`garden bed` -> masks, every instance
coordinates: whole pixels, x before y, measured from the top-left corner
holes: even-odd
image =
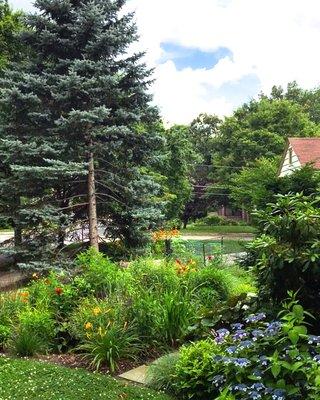
[[[219,258],[208,261],[208,265],[204,267],[201,259],[189,259],[190,254],[183,253],[181,259],[164,259],[142,258],[130,263],[124,268],[112,262],[101,254],[90,251],[79,257],[77,270],[71,275],[52,273],[44,277],[34,274],[33,279],[29,286],[16,292],[4,294],[0,297],[0,345],[5,353],[27,357],[37,355],[46,360],[74,367],[81,367],[117,374],[144,363],[148,363],[165,353],[176,349],[186,342],[195,339],[198,334],[193,328],[208,314],[216,323],[221,317],[221,307],[229,303],[236,304],[238,299],[255,290],[250,275],[236,267],[224,267]]]

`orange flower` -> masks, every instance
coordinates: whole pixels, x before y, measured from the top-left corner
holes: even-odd
[[[93,328],[93,324],[90,322],[86,322],[84,326],[86,330],[91,330]]]
[[[25,291],[26,292],[21,292],[19,293],[21,297],[26,298],[29,296],[29,292]]]
[[[53,290],[55,290],[55,293],[59,296],[63,293],[63,289],[61,287],[57,287]]]
[[[169,230],[160,229],[162,230],[155,231],[152,235],[152,237],[154,241],[167,240],[171,239],[180,235],[180,233],[176,228]]]

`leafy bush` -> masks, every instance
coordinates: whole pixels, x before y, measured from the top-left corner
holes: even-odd
[[[179,358],[179,352],[167,354],[159,358],[153,363],[148,367],[147,374],[147,385],[157,390],[164,390],[168,392],[174,392],[173,383],[173,379],[168,381],[168,376],[173,376],[175,372],[177,363]]]
[[[53,343],[53,339],[55,335],[55,324],[52,316],[50,312],[44,309],[33,309],[29,307],[18,314],[18,325],[14,328],[11,336],[8,342],[8,348],[16,354],[23,356],[31,356],[38,352],[45,352],[49,350]]]
[[[320,354],[319,349],[320,337],[308,335],[305,319],[308,315],[291,293],[291,298],[285,303],[277,321],[265,322],[266,314],[260,313],[247,317],[245,324],[241,323],[234,324],[230,329],[221,329],[215,332],[213,337],[182,348],[173,372],[167,374],[167,381],[173,381],[173,388],[185,399],[202,399],[215,398],[281,400],[318,399],[320,395]],[[161,378],[164,388],[166,383],[162,373]]]
[[[188,346],[183,346],[180,352],[179,358],[177,362],[173,376],[173,390],[184,398],[208,399],[208,395],[212,393],[211,385],[209,383],[212,376],[213,358],[218,351],[218,345],[211,339],[207,339],[202,341],[196,342]]]
[[[126,291],[130,282],[130,274],[128,274],[117,265],[109,260],[109,259],[102,254],[91,249],[86,252],[79,255],[78,260],[79,265],[83,268],[83,276],[88,285],[92,288],[93,293],[98,297],[102,298],[117,291],[121,290]]]
[[[198,303],[206,308],[212,309],[218,300],[227,300],[229,292],[228,282],[225,278],[226,274],[224,270],[215,268],[210,266],[208,266],[189,274],[189,278],[188,285],[194,297]]]
[[[145,343],[162,347],[174,346],[186,336],[188,327],[192,322],[195,315],[194,305],[190,302],[190,298],[186,291],[181,288],[175,291],[167,291],[161,294],[161,299],[157,293],[150,293],[147,291],[143,291],[133,299],[133,303],[131,309],[131,317],[135,322],[140,336]]]
[[[198,223],[202,223],[206,225],[213,226],[217,226],[236,225],[240,225],[241,223],[241,221],[233,220],[235,219],[230,219],[217,215],[210,215],[198,221]]]
[[[107,366],[113,373],[117,367],[117,362],[121,359],[134,359],[140,348],[140,342],[133,326],[127,324],[121,325],[119,322],[110,320],[108,325],[104,327],[100,326],[96,328],[90,323],[85,324],[86,337],[76,349],[84,353],[86,359],[91,361],[91,365],[98,370],[102,366]]]
[[[18,291],[15,295],[0,296],[0,346],[9,347],[13,353],[24,355],[50,351],[67,351],[76,347],[78,351],[84,353],[94,366],[106,365],[113,371],[120,357],[133,357],[152,354],[157,355],[162,351],[174,348],[182,344],[184,340],[196,337],[198,333],[190,329],[206,317],[209,312],[220,312],[222,306],[237,294],[236,287],[240,292],[249,288],[250,282],[242,273],[235,269],[223,268],[220,262],[213,261],[203,269],[195,259],[180,260],[141,258],[122,267],[113,263],[102,255],[91,250],[79,257],[78,265],[82,273],[74,276],[52,273],[42,278],[34,274],[33,281],[26,289]],[[216,317],[218,322],[221,318],[210,314],[213,324]]]
[[[68,329],[72,337],[78,340],[83,340],[87,338],[88,330],[85,328],[87,324],[94,330],[108,326],[115,321],[123,325],[126,321],[124,314],[125,309],[121,302],[115,297],[104,300],[98,300],[92,297],[83,300],[79,305],[77,309],[76,308],[70,317],[68,325]]]
[[[320,197],[310,196],[299,194],[294,195],[278,196],[276,204],[270,204],[267,210],[256,214],[261,229],[262,235],[249,245],[251,259],[256,265],[258,277],[259,297],[262,302],[268,303],[273,302],[275,306],[285,298],[288,290],[299,291],[298,295],[302,305],[307,309],[312,310],[318,317],[320,308],[319,286],[320,282],[320,220],[319,215]]]
[[[120,358],[134,358],[140,350],[140,341],[134,323],[126,320],[126,308],[116,296],[103,300],[97,300],[93,298],[85,299],[74,312],[70,319],[68,326],[69,331],[71,335],[80,342],[76,349],[80,352],[84,354],[86,359],[90,360],[91,364],[94,368],[98,369],[102,366],[107,366],[111,372],[115,371],[118,362]]]
[[[180,284],[178,276],[172,262],[164,260],[155,261],[153,258],[141,258],[133,262],[132,262],[127,271],[132,276],[132,282],[138,290],[146,290],[159,293],[167,290],[174,291],[178,289]]]
[[[4,325],[0,325],[0,348],[4,348],[3,347],[7,341],[10,337],[12,333],[12,328],[8,326]]]

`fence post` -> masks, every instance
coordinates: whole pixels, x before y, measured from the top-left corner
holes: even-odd
[[[205,248],[205,244],[204,242],[202,244],[203,256],[204,268],[206,265],[206,253]]]
[[[221,238],[221,253],[223,253],[224,239],[223,235]]]

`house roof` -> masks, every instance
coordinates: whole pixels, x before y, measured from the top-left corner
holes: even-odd
[[[289,143],[293,149],[299,160],[302,166],[308,163],[314,163],[314,168],[320,169],[320,137],[308,138],[300,138],[292,137],[288,139]]]

